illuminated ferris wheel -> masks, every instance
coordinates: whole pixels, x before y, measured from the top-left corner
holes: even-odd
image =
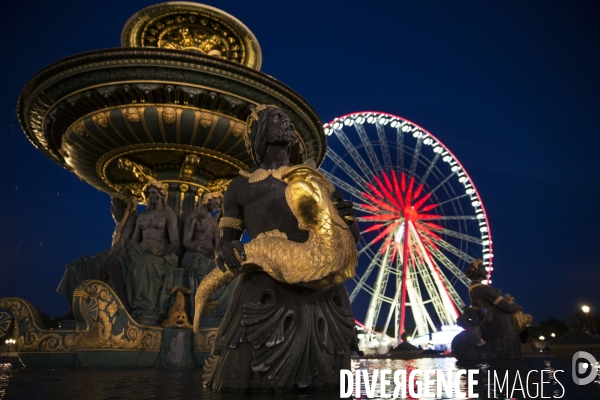
[[[464,303],[457,291],[461,285],[468,288],[469,282],[462,272],[476,258],[482,258],[488,271],[488,283],[492,272],[492,241],[485,209],[473,182],[459,161],[442,142],[421,127],[401,117],[378,112],[358,112],[335,119],[323,127],[328,137],[328,153],[321,167],[325,175],[355,203],[362,236],[359,246],[360,257],[355,280],[347,286],[356,316],[366,331],[359,344],[363,349],[377,336],[397,340],[409,322],[414,322],[415,330],[407,333],[418,336],[437,331],[439,326],[454,325]],[[359,315],[367,302],[366,315]],[[406,321],[410,307],[412,321]]]

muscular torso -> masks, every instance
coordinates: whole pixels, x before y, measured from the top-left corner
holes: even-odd
[[[169,242],[167,235],[167,213],[165,209],[159,210],[147,210],[139,215],[137,223],[141,231],[141,242],[157,245],[162,245]]]
[[[186,229],[185,236],[187,240],[184,244],[189,251],[197,251],[198,245],[203,243],[210,247],[213,247],[216,240],[218,225],[217,220],[207,212],[199,211],[195,211],[187,218],[185,229]],[[187,241],[191,238],[191,242]]]
[[[289,208],[285,196],[286,183],[276,179],[271,176],[261,181],[250,184],[246,178],[239,176],[231,184],[232,193],[226,193],[224,208],[225,216],[243,219],[247,230],[252,238],[256,237],[258,234],[276,229],[287,234],[290,241],[303,242],[308,239],[308,232],[298,229],[298,221]]]

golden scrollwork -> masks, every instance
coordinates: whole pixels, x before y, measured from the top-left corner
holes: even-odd
[[[207,186],[208,186],[208,190],[212,192],[219,191],[224,192],[229,185],[231,183],[232,179],[216,179],[214,180],[208,181]]]
[[[159,327],[142,326],[131,318],[114,292],[106,283],[94,280],[88,280],[80,284],[74,294],[74,305],[73,309],[77,322],[77,348],[81,350],[109,349],[118,350],[137,350],[156,351],[160,350],[163,329]],[[87,292],[87,297],[82,294]]]
[[[131,172],[140,183],[144,183],[152,179],[156,178],[157,174],[156,172],[149,168],[124,157],[118,159],[117,166],[121,169]]]
[[[0,300],[0,309],[10,310],[14,317],[17,330],[16,350],[19,352],[75,352],[76,348],[75,331],[63,330],[65,331],[49,330],[45,328],[38,311],[28,301],[18,298],[5,298]]]
[[[217,333],[217,328],[203,328],[194,334],[194,352],[211,352],[212,350]]]

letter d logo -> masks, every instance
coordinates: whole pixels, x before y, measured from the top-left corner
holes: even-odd
[[[597,377],[598,371],[597,361],[594,356],[589,353],[582,351],[580,351],[575,353],[572,359],[572,377],[575,384],[580,385],[586,385],[592,382]],[[578,377],[578,375],[582,375],[588,371],[588,366],[590,370],[589,375],[583,378]],[[585,362],[582,361],[578,362],[580,359],[584,359]]]

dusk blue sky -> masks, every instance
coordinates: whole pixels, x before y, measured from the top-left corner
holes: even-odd
[[[477,186],[487,210],[494,241],[494,285],[512,294],[537,321],[553,316],[563,319],[586,303],[596,310],[600,307],[600,103],[600,3],[592,1],[321,1],[214,1],[208,4],[223,9],[245,23],[257,37],[264,53],[262,71],[290,86],[307,100],[325,123],[343,114],[364,110],[376,110],[399,115],[425,128],[446,144],[462,163]],[[0,112],[1,157],[0,258],[0,297],[23,297],[53,317],[67,312],[66,301],[55,292],[66,264],[84,255],[92,255],[109,247],[114,226],[109,209],[109,196],[89,186],[45,157],[28,142],[15,117],[16,102],[22,88],[37,71],[57,60],[81,52],[120,46],[120,31],[130,16],[153,1],[32,1],[4,2],[0,8],[2,94]]]

